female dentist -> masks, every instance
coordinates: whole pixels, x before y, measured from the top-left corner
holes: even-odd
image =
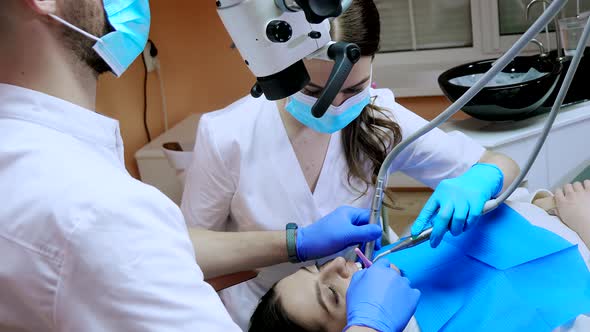
[[[197,134],[194,161],[188,172],[182,206],[182,210],[189,225],[211,230],[239,232],[282,229],[306,226],[343,204],[366,208],[370,206],[371,189],[382,162],[392,147],[424,125],[426,121],[396,103],[392,91],[371,89],[372,61],[380,45],[380,23],[378,10],[372,0],[355,0],[346,13],[332,21],[333,40],[356,43],[361,49],[362,56],[324,117],[316,120],[309,111],[332,71],[332,63],[318,60],[310,60],[305,63],[312,81],[300,92],[286,100],[273,102],[248,96],[219,111],[202,116]],[[455,236],[476,222],[487,200],[499,194],[518,175],[518,167],[510,158],[489,152],[462,134],[450,135],[435,129],[407,148],[394,163],[390,172],[402,171],[436,190],[412,229],[416,234],[430,223],[434,223],[435,230],[431,244],[436,247],[448,228]],[[265,268],[256,279],[221,292],[221,298],[235,321],[244,329],[260,297],[277,281],[299,267],[295,264]],[[309,252],[300,250],[293,261],[305,261],[312,259]]]

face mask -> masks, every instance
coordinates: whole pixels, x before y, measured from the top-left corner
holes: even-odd
[[[149,33],[151,16],[148,0],[103,0],[105,10],[109,23],[116,30],[100,38],[93,35],[54,15],[50,14],[49,16],[70,28],[97,42],[93,48],[110,67],[115,75],[118,77],[124,73],[143,50],[147,42]]]
[[[335,106],[331,105],[326,112],[320,119],[313,116],[311,110],[317,99],[299,92],[291,96],[286,108],[289,113],[300,122],[306,126],[318,132],[331,134],[344,128],[357,118],[363,110],[370,102],[370,83],[363,91],[351,97],[339,106]]]

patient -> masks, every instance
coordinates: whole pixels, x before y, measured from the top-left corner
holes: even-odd
[[[342,331],[346,324],[346,293],[353,274],[359,269],[354,262],[347,262],[342,258],[337,258],[321,266],[308,266],[278,282],[261,300],[251,319],[250,331],[260,332],[271,331]],[[561,219],[588,244],[590,240],[590,181],[565,186],[555,192],[555,209]],[[572,243],[579,243],[580,252],[588,265],[588,250],[576,235],[561,223],[558,218],[550,216],[540,209],[528,203],[517,202],[508,204],[511,208],[527,218],[533,224],[552,231]],[[589,316],[580,315],[574,324],[566,328],[562,327],[560,331],[574,331],[574,326],[579,330],[590,330]],[[414,318],[404,331],[421,331]],[[536,209],[532,213],[526,209]]]
[[[583,183],[579,182],[572,184],[568,184],[555,192],[556,215],[570,228],[576,232],[586,244],[588,246],[590,246],[590,180],[585,180]]]

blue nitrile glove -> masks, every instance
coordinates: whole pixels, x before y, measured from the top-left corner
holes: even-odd
[[[373,256],[375,256],[374,254],[378,252],[382,247],[381,240],[382,242],[382,236],[380,236],[374,243],[374,247]],[[364,242],[366,243],[362,243],[360,247],[360,249],[364,254],[366,251],[366,244],[368,243]],[[357,257],[356,261],[359,262],[361,262],[360,258]],[[371,260],[375,257],[366,257]]]
[[[351,326],[359,326],[371,328],[378,331],[402,331],[407,325],[415,311],[420,297],[420,291],[411,288],[409,279],[401,276],[399,272],[393,269],[387,259],[381,259],[374,263],[370,268],[359,271],[353,275],[346,297],[347,313],[347,325],[343,331],[347,331]]]
[[[428,227],[433,226],[433,231],[429,242],[433,248],[438,246],[447,230],[450,230],[451,234],[456,236],[469,229],[474,225],[482,214],[485,203],[499,194],[503,186],[503,173],[496,165],[477,163],[465,173],[458,177],[441,181],[431,197],[427,202],[412,227],[411,232],[413,236],[417,236]]]
[[[370,215],[368,209],[360,209],[349,207],[340,207],[330,214],[310,225],[298,229],[296,237],[297,254],[299,261],[306,261],[331,255],[339,252],[348,247],[377,239],[381,236],[381,227],[378,225],[368,225]]]

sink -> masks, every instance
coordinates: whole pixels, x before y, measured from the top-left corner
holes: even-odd
[[[586,49],[573,80],[564,100],[564,105],[572,105],[590,100],[590,90],[588,87],[588,82],[590,79],[590,60],[588,60],[590,56],[590,48],[586,48]],[[545,102],[540,109],[535,112],[535,115],[550,111],[556,98],[564,79],[571,62],[572,57],[568,57],[562,62],[563,66],[562,73],[558,81],[557,87]],[[553,51],[549,53],[549,58],[553,59],[557,58],[557,51]]]
[[[555,60],[556,56],[536,56],[521,56],[516,58],[489,84],[468,103],[462,110],[473,117],[483,120],[492,121],[498,121],[521,120],[548,111],[545,105],[551,105],[551,97],[555,98],[563,67],[562,63]],[[465,64],[448,70],[441,75],[438,80],[439,85],[447,97],[453,102],[462,96],[477,79],[491,68],[496,59],[491,59]]]

